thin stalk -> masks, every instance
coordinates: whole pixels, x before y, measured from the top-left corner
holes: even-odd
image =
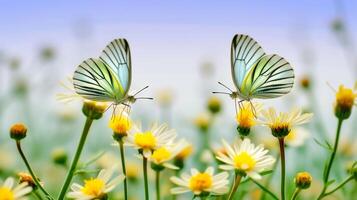
[[[158,169],[156,172],[156,199],[159,200],[160,200],[160,172]]]
[[[124,199],[126,200],[128,199],[128,195],[127,182],[126,171],[125,158],[124,147],[123,140],[120,140],[118,141],[120,149],[121,161],[123,173],[125,175],[124,184]]]
[[[147,158],[143,156],[143,170],[144,178],[145,194],[145,200],[149,200],[149,196],[148,185],[147,168]]]
[[[291,200],[296,200],[297,197],[301,190],[300,188],[296,188],[292,196]]]
[[[16,143],[17,148],[19,153],[25,164],[30,174],[36,185],[45,195],[47,199],[51,199],[52,200],[53,198],[42,186],[37,177],[33,171],[27,159],[22,150],[20,141],[17,140]]]
[[[281,200],[285,200],[285,151],[284,142],[284,138],[280,138],[278,139],[279,141],[280,152],[281,160]]]
[[[279,200],[279,198],[271,191],[266,187],[261,184],[253,179],[250,180],[254,183],[261,189],[266,193],[270,195],[272,197],[277,200]]]
[[[228,200],[232,200],[236,191],[237,190],[241,180],[242,176],[237,173],[235,177],[234,183],[229,194],[228,199]]]
[[[324,178],[324,186],[318,198],[319,199],[321,199],[324,195],[327,189],[328,185],[329,177],[331,170],[334,159],[337,151],[339,140],[341,129],[343,121],[342,119],[339,119],[338,122],[336,133],[335,141],[333,151],[331,154],[327,167],[324,171],[325,171]]]
[[[353,180],[353,176],[352,175],[346,178],[346,179],[333,189],[330,191],[325,193],[324,196],[324,197],[330,195],[336,191],[341,188],[347,183],[352,180]]]
[[[266,187],[271,184],[269,183],[271,182],[274,175],[274,171],[275,172],[278,165],[280,161],[280,157],[278,155],[276,161],[274,164],[272,168],[272,173],[267,179],[264,185]],[[260,198],[260,200],[264,200],[265,198],[266,193],[263,193]]]
[[[76,150],[75,155],[73,159],[68,173],[59,195],[57,199],[59,200],[63,200],[67,190],[70,184],[74,174],[76,168],[82,151],[88,134],[93,121],[94,120],[88,117],[87,117],[82,133],[79,143]]]
[[[37,190],[35,190],[34,192],[33,190],[34,197],[35,195],[37,199],[42,200],[43,200],[42,196],[39,194]]]

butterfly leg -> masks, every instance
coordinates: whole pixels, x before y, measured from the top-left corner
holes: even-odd
[[[255,118],[257,118],[257,113],[253,103],[251,102],[253,101],[249,101],[249,102],[251,106],[250,106],[252,110],[252,112]]]

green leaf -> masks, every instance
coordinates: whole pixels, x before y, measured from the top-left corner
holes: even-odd
[[[322,143],[315,138],[314,137],[314,141],[320,146],[328,150],[329,151],[333,151],[333,147],[329,144],[327,140],[324,140],[324,143]]]

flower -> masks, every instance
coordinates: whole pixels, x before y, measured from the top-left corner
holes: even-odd
[[[306,189],[310,187],[312,180],[312,179],[311,175],[307,172],[299,172],[301,173],[297,173],[297,175],[296,175],[294,180],[296,187],[302,189]]]
[[[303,89],[307,90],[310,89],[311,85],[311,78],[307,75],[303,75],[305,76],[301,77],[300,81],[300,85]]]
[[[127,113],[122,112],[120,115],[116,115],[111,118],[109,122],[109,126],[113,131],[113,135],[114,139],[119,140],[123,137],[126,136],[127,136],[128,131],[131,129],[132,125],[132,123],[127,114]]]
[[[174,158],[174,162],[173,160],[175,167],[176,165],[179,169],[183,169],[184,165],[184,162],[188,156],[189,157],[192,153],[193,152],[193,148],[192,144],[187,144],[186,147],[184,147]]]
[[[191,175],[184,173],[179,177],[172,177],[169,179],[179,187],[172,188],[171,191],[172,194],[177,194],[189,192],[193,192],[196,196],[203,195],[210,195],[208,194],[220,195],[225,194],[228,190],[228,176],[229,176],[227,172],[222,172],[214,175],[214,171],[213,167],[208,167],[204,172],[200,172],[196,169],[191,169]]]
[[[31,175],[25,172],[21,172],[17,174],[19,178],[19,182],[21,183],[25,183],[33,189],[36,190],[37,188],[37,186]]]
[[[242,136],[247,136],[250,132],[251,127],[257,124],[257,122],[256,118],[260,113],[262,108],[262,104],[257,103],[253,103],[246,101],[244,102],[243,102],[242,106],[239,110],[236,117],[237,125],[238,123],[237,129],[238,133]]]
[[[218,97],[217,97],[214,96],[209,99],[207,104],[207,108],[212,114],[216,114],[220,112],[222,108],[221,101]]]
[[[143,131],[140,124],[138,125],[133,125],[133,129],[129,132],[128,137],[125,138],[125,143],[126,145],[131,146],[137,149],[142,153],[144,157],[148,158],[152,153],[155,150],[163,146],[172,144],[173,141],[176,137],[176,131],[173,129],[169,129],[167,125],[165,124],[160,125],[156,124],[153,125],[149,130],[145,131]]]
[[[89,118],[94,119],[100,119],[108,106],[107,103],[103,102],[99,102],[90,100],[84,100],[83,106],[82,109],[83,114]]]
[[[340,85],[338,90],[336,93],[336,97],[335,104],[334,108],[336,117],[343,119],[345,119],[349,118],[350,115],[352,110],[352,106],[355,105],[356,101],[357,93],[357,88],[352,89],[344,87],[343,85]]]
[[[287,146],[296,147],[298,147],[304,144],[305,140],[310,137],[308,130],[302,127],[295,127],[297,128],[292,128],[288,135],[285,137],[285,141]]]
[[[227,153],[226,154],[219,152],[218,153],[217,159],[225,163],[218,167],[224,170],[235,170],[242,174],[242,175],[246,175],[254,179],[261,179],[261,175],[259,173],[263,171],[266,168],[271,166],[275,161],[274,156],[266,155],[268,152],[268,150],[264,149],[262,144],[256,147],[251,143],[249,139],[245,138],[239,146],[236,142],[232,147],[224,140],[222,141]]]
[[[32,188],[25,182],[21,183],[15,187],[14,186],[14,179],[12,178],[7,178],[4,182],[0,187],[0,200],[24,200],[28,198],[24,197],[32,191]]]
[[[67,165],[68,155],[65,149],[61,148],[57,148],[53,150],[51,156],[52,154],[52,159],[54,163],[60,165],[65,166]]]
[[[277,114],[276,110],[273,108],[269,108],[268,110],[264,110],[262,111],[263,119],[261,123],[267,126],[271,129],[272,133],[273,136],[278,137],[284,137],[288,135],[294,126],[306,123],[312,118],[313,114],[311,113],[304,113],[303,115],[301,109],[294,109],[290,112],[285,113],[281,112]]]
[[[171,105],[173,98],[173,94],[172,90],[168,89],[163,89],[157,92],[157,100],[158,102],[161,106],[166,107],[170,105]]]
[[[166,167],[166,168],[175,169],[179,169],[179,168],[167,162],[171,160],[178,154],[187,146],[187,142],[185,140],[181,140],[177,142],[170,145],[165,145],[153,151],[153,152],[148,158],[148,160],[152,162],[152,166],[154,170],[160,170]]]
[[[198,129],[202,132],[207,132],[211,123],[211,116],[207,113],[203,113],[199,115],[194,119],[194,123]]]
[[[91,178],[84,181],[84,186],[82,186],[76,183],[72,184],[71,189],[72,191],[68,193],[67,197],[69,198],[81,200],[85,199],[89,200],[100,199],[105,199],[107,198],[107,194],[115,188],[118,184],[124,180],[124,175],[120,175],[112,179],[111,178],[114,172],[114,168],[113,166],[113,168],[101,170],[98,175],[97,178]]]
[[[27,128],[24,124],[20,123],[15,123],[17,124],[13,124],[10,129],[10,137],[15,140],[17,140],[17,141],[22,139],[26,137],[27,129]]]

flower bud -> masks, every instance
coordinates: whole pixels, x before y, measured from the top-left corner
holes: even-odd
[[[211,123],[211,119],[209,115],[205,114],[202,114],[200,115],[196,118],[194,122],[196,126],[200,131],[205,133],[206,132],[207,132]]]
[[[221,110],[221,102],[219,98],[215,97],[211,97],[208,101],[207,108],[212,114],[216,114],[220,112]]]
[[[351,114],[352,108],[355,103],[355,100],[357,96],[357,93],[352,90],[353,89],[347,88],[346,88],[342,85],[340,85],[338,90],[336,94],[336,98],[335,105],[334,109],[336,117],[340,119],[348,119]]]
[[[82,111],[86,117],[93,119],[93,120],[100,119],[105,111],[107,107],[107,105],[106,103],[98,102],[93,101],[85,100],[82,109]]]
[[[300,79],[300,85],[303,89],[308,90],[310,89],[311,85],[311,80],[309,76],[306,75],[304,76]]]
[[[60,165],[65,166],[67,165],[68,155],[66,151],[64,149],[60,148],[58,149],[53,150],[52,155],[52,159],[54,163]]]
[[[112,117],[109,122],[109,126],[113,131],[113,137],[116,141],[120,141],[123,137],[127,136],[128,131],[131,129],[132,124],[130,120],[127,115],[123,113],[123,114]]]
[[[17,124],[12,125],[10,129],[10,137],[15,140],[20,140],[26,137],[27,129],[27,128],[24,124],[20,123],[15,123]]]
[[[297,175],[296,175],[294,180],[296,187],[302,189],[306,189],[310,187],[312,180],[312,179],[311,175],[307,172],[299,172],[301,173],[297,173]]]
[[[28,185],[29,186],[34,190],[38,189],[37,188],[37,186],[35,182],[30,174],[23,172],[21,172],[17,174],[19,177],[19,182],[22,183],[27,183]]]

